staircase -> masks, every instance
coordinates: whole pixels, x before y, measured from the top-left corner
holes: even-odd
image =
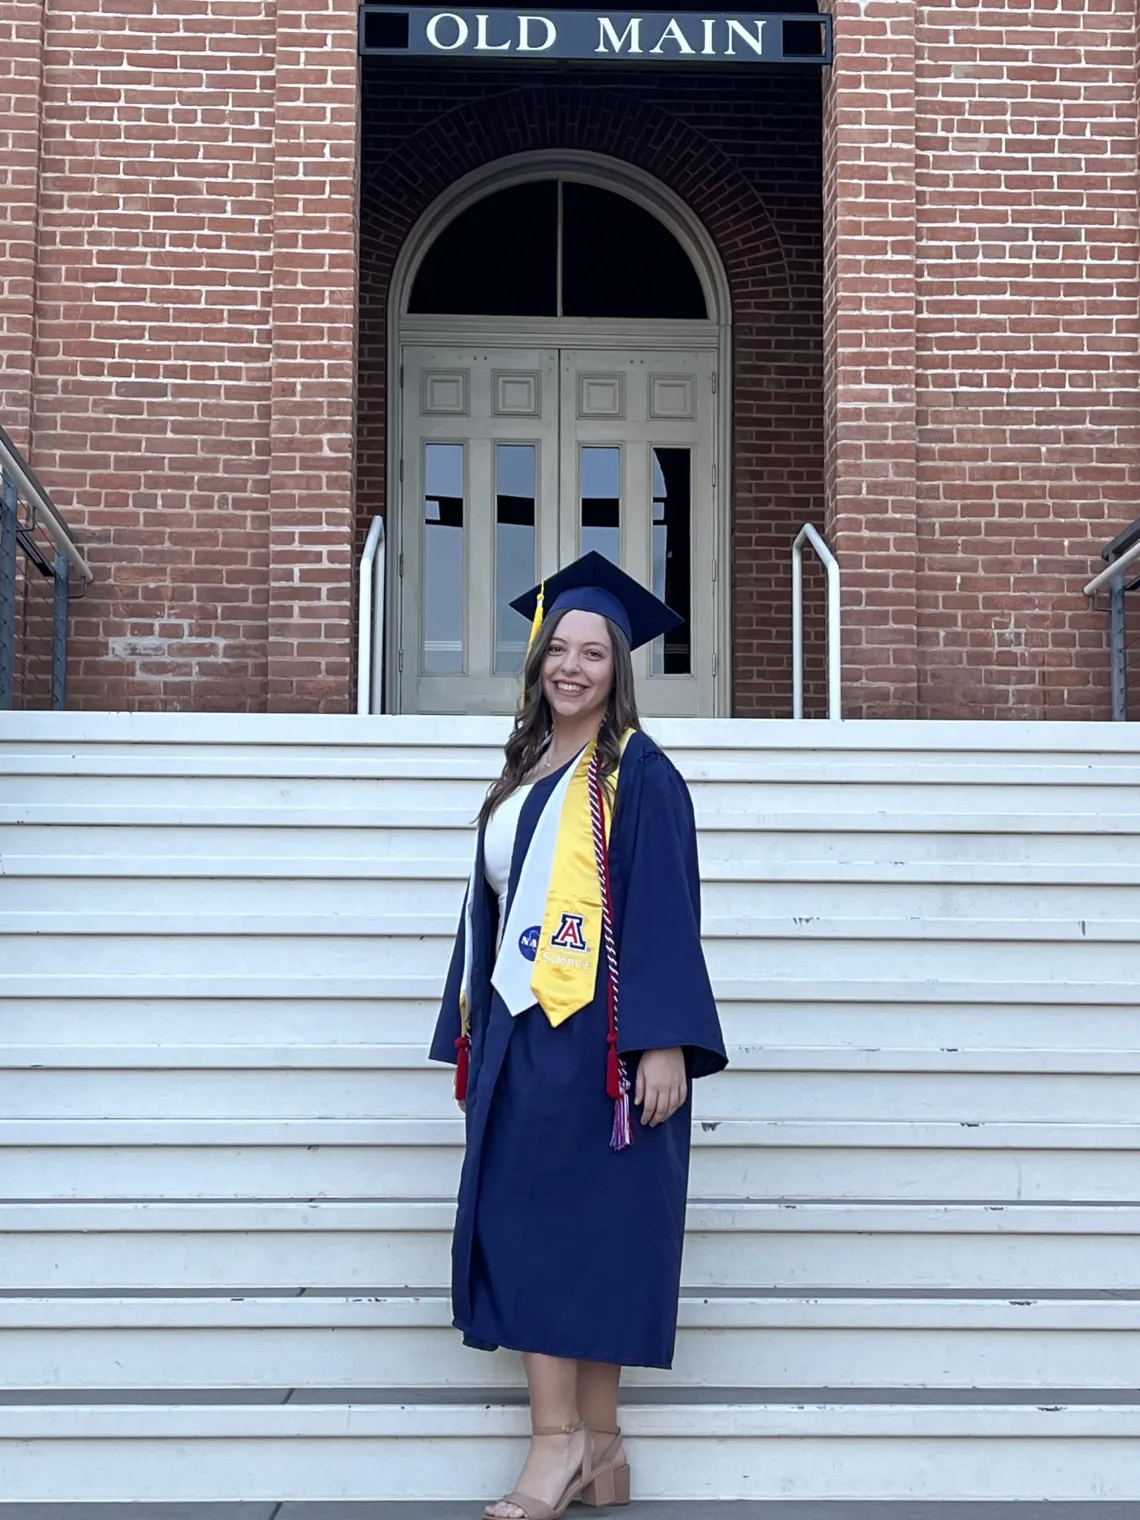
[[[449,1229],[463,1137],[446,1071],[424,1061],[471,846],[470,820],[499,759],[500,720],[22,714],[0,718],[0,1158],[0,1489],[13,1502],[378,1501],[483,1500],[514,1480],[528,1426],[517,1358],[465,1351],[448,1323]],[[628,1373],[624,1416],[640,1499],[1101,1502],[1140,1494],[1140,959],[1140,734],[1123,725],[660,722],[652,726],[691,782],[700,826],[707,948],[733,1065],[699,1087],[677,1368]]]

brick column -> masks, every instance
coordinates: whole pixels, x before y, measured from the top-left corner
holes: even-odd
[[[844,706],[845,716],[907,718],[917,709],[916,507],[915,24],[912,0],[834,0],[836,60],[824,84],[825,411],[828,533],[843,574]]]
[[[43,0],[10,0],[0,19],[0,208],[0,379],[0,422],[25,453],[29,442],[33,366],[42,84]]]
[[[268,702],[270,710],[347,711],[349,704],[353,640],[352,551],[356,345],[357,85],[356,0],[277,0],[272,332],[273,336],[270,513],[270,580]]]

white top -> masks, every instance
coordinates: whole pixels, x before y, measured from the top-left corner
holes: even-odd
[[[500,938],[505,924],[511,867],[518,821],[530,788],[528,784],[518,788],[498,805],[487,824],[484,836],[484,862],[485,878],[498,897]]]

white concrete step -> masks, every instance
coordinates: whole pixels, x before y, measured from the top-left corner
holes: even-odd
[[[447,1079],[446,1068],[429,1060],[422,1045],[402,1043],[306,1043],[294,1042],[130,1045],[119,1043],[69,1044],[6,1044],[0,1048],[0,1072],[22,1073],[26,1078],[74,1071],[163,1073],[169,1071],[226,1070],[266,1072],[339,1070],[392,1073],[405,1082],[408,1074]],[[1027,1076],[1140,1075],[1140,1048],[928,1048],[783,1046],[769,1045],[729,1045],[730,1069],[700,1083],[697,1091],[717,1091],[760,1074],[812,1073],[873,1074],[987,1074]]]
[[[689,1285],[732,1287],[920,1288],[979,1287],[1019,1295],[1041,1289],[1134,1289],[1140,1286],[1140,1205],[806,1202],[723,1202],[694,1200],[688,1210],[684,1279]],[[0,1203],[0,1235],[8,1234],[0,1264],[0,1288],[291,1288],[300,1285],[367,1291],[377,1285],[430,1288],[449,1280],[451,1201],[301,1201],[297,1202],[90,1202]]]
[[[68,713],[61,715],[14,713],[0,730],[0,756],[13,770],[32,775],[162,775],[178,778],[255,776],[279,779],[417,777],[478,780],[498,774],[510,718],[385,716],[366,719],[297,715],[227,715],[227,723],[211,715]],[[1136,757],[1134,736],[1107,723],[927,722],[847,722],[842,728],[767,720],[654,719],[648,731],[693,779],[783,778],[793,780],[898,780],[905,785],[951,780],[1016,786],[1049,779],[1083,786],[1130,782]]]
[[[10,1042],[88,1045],[94,1040],[127,1045],[248,1045],[263,1041],[270,1029],[276,1042],[369,1044],[381,1030],[385,1039],[426,1049],[438,1010],[439,981],[425,977],[409,988],[406,978],[384,977],[350,995],[336,985],[330,970],[321,987],[308,978],[303,986],[279,983],[273,997],[247,983],[223,992],[202,979],[144,983],[125,974],[94,989],[66,966],[29,975],[13,970],[4,972],[4,1030]],[[807,974],[814,968],[806,964],[800,976],[777,983],[718,984],[718,1006],[728,1044],[743,1046],[761,1037],[773,1045],[846,1049],[912,1046],[920,1038],[925,1048],[952,1050],[957,1048],[1074,1049],[1074,1030],[1080,1029],[1079,1048],[1091,1051],[1128,1048],[1137,1042],[1135,978],[1109,989],[1074,983],[1031,989],[1023,984],[1001,988],[959,981],[953,989],[899,980],[840,988]]]
[[[638,1499],[723,1499],[970,1500],[1125,1500],[1136,1494],[1138,1406],[1117,1401],[1049,1403],[1047,1393],[1021,1400],[966,1397],[921,1403],[884,1392],[863,1402],[758,1403],[706,1389],[700,1399],[675,1386],[667,1402],[626,1400],[622,1413]],[[521,1462],[529,1420],[522,1404],[458,1400],[416,1403],[392,1390],[392,1402],[250,1404],[0,1404],[0,1457],[9,1501],[73,1502],[226,1500],[237,1493],[250,1500],[483,1500],[511,1486]]]
[[[9,717],[0,733],[0,755],[15,774],[97,776],[145,775],[180,780],[261,778],[300,781],[346,777],[371,781],[414,779],[479,781],[497,774],[511,719],[383,717],[364,720],[331,717],[232,715],[222,724],[208,715],[20,714]],[[1132,783],[1136,758],[1134,735],[1106,723],[878,722],[835,726],[762,720],[655,720],[648,730],[694,781],[787,780],[898,781],[902,786],[945,783],[992,784],[1014,787],[1043,782],[1089,787]]]
[[[1002,917],[996,906],[986,917],[939,917],[916,912],[906,918],[830,917],[789,913],[779,917],[706,915],[702,922],[702,939],[708,942],[708,955],[731,971],[738,963],[738,942],[861,942],[877,936],[895,942],[920,942],[930,952],[944,942],[966,941],[974,945],[1080,945],[1087,957],[1096,949],[1132,944],[1136,925],[1125,901],[1116,917]],[[118,955],[120,941],[146,957],[148,940],[173,938],[200,941],[216,953],[229,954],[226,942],[237,938],[268,942],[305,940],[368,941],[377,939],[371,914],[307,911],[298,903],[292,913],[283,908],[242,914],[190,912],[171,914],[122,913],[117,910],[56,913],[0,912],[0,934],[7,936],[15,954],[25,938],[80,934],[111,941],[109,959]],[[409,955],[411,946],[434,938],[453,942],[459,903],[454,911],[388,912],[383,947],[386,960]],[[107,958],[92,954],[92,969],[97,972]]]
[[[452,1196],[457,1188],[464,1143],[463,1120],[450,1118],[233,1118],[0,1119],[0,1174],[8,1200],[275,1200],[368,1198],[380,1187],[391,1200]],[[694,1121],[691,1184],[695,1196],[736,1199],[960,1202],[965,1197],[1000,1203],[1110,1203],[1132,1196],[1140,1169],[1140,1131],[1135,1124],[976,1121],[707,1119]]]
[[[67,879],[93,873],[106,882],[168,874],[183,882],[210,876],[268,881],[387,881],[399,875],[412,882],[461,883],[471,859],[471,829],[416,835],[349,827],[327,830],[299,827],[108,825],[97,816],[83,822],[0,825],[0,848],[13,880]],[[946,885],[1136,886],[1138,870],[1135,854],[1117,836],[1089,831],[1075,838],[1041,829],[1034,833],[896,830],[889,816],[875,829],[845,830],[821,815],[794,832],[780,832],[776,851],[771,837],[739,818],[735,827],[701,835],[702,876],[715,885],[722,882],[938,883]]]
[[[0,1387],[16,1390],[101,1389],[136,1389],[226,1389],[367,1389],[378,1384],[411,1388],[517,1388],[523,1379],[519,1357],[503,1350],[491,1356],[466,1349],[452,1327],[449,1299],[437,1294],[200,1296],[0,1297]],[[1133,1389],[1140,1352],[1140,1296],[1066,1295],[1023,1299],[781,1295],[688,1289],[681,1302],[677,1354],[673,1371],[627,1369],[626,1387],[830,1388],[834,1392],[879,1386],[886,1366],[894,1388]]]
[[[449,790],[449,801],[434,801],[426,782],[398,783],[388,794],[367,796],[340,779],[325,784],[323,796],[314,782],[298,802],[271,798],[261,777],[242,784],[219,779],[212,797],[192,781],[181,788],[152,781],[141,793],[138,782],[107,785],[101,778],[64,788],[52,778],[19,786],[17,776],[0,805],[0,827],[24,829],[84,825],[130,829],[120,843],[133,843],[138,827],[244,829],[253,837],[266,828],[298,831],[359,829],[373,831],[372,840],[402,853],[449,834],[470,838],[471,819],[492,776],[473,782],[432,784]],[[829,794],[827,817],[836,833],[854,835],[876,834],[885,829],[896,835],[1046,835],[1058,839],[1099,834],[1110,856],[1140,831],[1134,779],[1124,784],[1083,788],[1028,787],[1020,799],[1006,785],[914,788],[912,796],[902,795],[896,781],[866,788],[849,782]],[[700,781],[693,780],[694,802],[701,831],[736,837],[754,832],[816,836],[826,832],[815,784],[707,783],[710,795],[702,795]]]
[[[1136,1007],[1134,970],[1116,964],[1100,969],[1089,962],[1103,947],[1084,954],[1073,945],[1074,974],[1052,976],[1033,943],[1021,947],[1020,953],[990,960],[970,946],[948,944],[937,958],[938,977],[922,977],[923,951],[902,964],[889,944],[856,945],[858,954],[825,963],[817,952],[791,942],[769,958],[743,944],[737,947],[731,969],[745,974],[718,974],[713,981],[719,1009],[740,1031],[741,1040],[757,1037],[749,1014],[768,1003],[812,1005],[851,1003],[871,1013],[884,1003],[887,1018],[894,1003],[949,1014],[955,1009],[993,1008],[995,1021],[1039,1006],[1058,1016]],[[148,967],[132,973],[128,950],[111,945],[91,963],[76,954],[76,935],[54,940],[31,938],[20,954],[37,951],[37,959],[18,965],[5,947],[4,995],[20,1004],[34,1001],[55,1006],[82,998],[91,1004],[174,1000],[208,1005],[248,1001],[263,1010],[299,1003],[315,1009],[325,1000],[334,1018],[343,1002],[368,1004],[372,1010],[371,1034],[383,1008],[418,1003],[426,1028],[438,1005],[442,982],[438,952],[449,949],[453,940],[439,938],[432,971],[403,967],[396,956],[382,956],[364,941],[338,945],[335,959],[318,970],[317,951],[327,950],[323,939],[308,942],[303,970],[286,976],[262,943],[234,942],[223,958],[208,941],[165,957],[153,950]],[[1135,1035],[1132,1023],[1122,1018],[1123,1046]],[[44,959],[48,951],[68,958],[59,962]],[[365,944],[364,965],[355,953]],[[369,972],[367,958],[379,963]]]
[[[308,932],[358,933],[362,922],[423,916],[431,926],[442,914],[454,929],[453,906],[461,896],[469,862],[431,862],[431,875],[423,869],[425,862],[387,861],[385,874],[358,861],[348,873],[338,861],[309,859],[305,871],[291,870],[288,860],[262,872],[215,860],[198,860],[198,874],[182,874],[183,860],[157,877],[158,861],[121,861],[122,875],[106,875],[104,861],[83,858],[72,873],[44,870],[9,875],[5,858],[6,878],[0,881],[0,931],[54,933],[75,927],[77,918],[91,919],[90,932],[146,934],[166,932],[204,934],[262,932],[268,914],[292,927],[309,920]],[[737,861],[732,869],[705,864],[702,896],[704,913],[718,933],[728,933],[743,917],[782,932],[804,920],[832,933],[851,932],[873,920],[904,934],[920,923],[949,936],[983,927],[987,937],[1082,928],[1086,936],[1109,935],[1115,926],[1140,921],[1140,864],[1125,867],[1138,882],[1078,883],[1040,880],[998,880],[992,867],[982,880],[865,881],[856,868],[803,866],[811,878],[791,879],[788,872],[772,873],[768,860]],[[93,913],[92,891],[98,891],[98,911]]]
[[[619,1512],[622,1520],[1135,1520],[1133,1505],[1100,1501],[1063,1503],[1020,1501],[957,1502],[953,1501],[806,1501],[793,1498],[785,1500],[637,1500]],[[147,1504],[144,1520],[472,1520],[472,1501],[344,1501],[290,1502]],[[0,1500],[0,1520],[142,1520],[137,1506],[109,1504],[5,1504]]]
[[[286,892],[352,894],[353,903],[382,901],[398,882],[415,894],[441,882],[461,887],[470,864],[470,850],[444,839],[433,855],[375,854],[371,836],[301,836],[309,848],[299,854],[300,839],[284,836],[280,851],[256,850],[256,835],[248,849],[236,850],[232,834],[181,834],[178,854],[162,848],[162,831],[138,830],[129,853],[123,831],[92,827],[40,829],[41,848],[28,849],[29,833],[8,829],[4,880],[0,882],[0,899],[18,906],[57,908],[78,900],[93,879],[118,904],[137,909],[155,904],[153,893],[173,895],[180,905],[213,886],[230,897],[240,894],[234,883],[274,884]],[[895,889],[996,886],[1018,890],[1033,910],[1044,893],[1049,901],[1096,902],[1108,887],[1140,887],[1140,865],[1114,844],[1105,859],[1074,861],[1049,835],[1019,841],[999,836],[985,848],[989,836],[939,839],[937,851],[921,835],[909,841],[910,860],[888,859],[891,835],[854,840],[846,835],[816,832],[782,841],[779,856],[747,832],[718,851],[712,838],[702,856],[702,881],[714,902],[721,888],[744,884],[758,889],[809,885],[844,895],[857,888],[891,902],[902,894]],[[945,912],[958,908],[958,893],[940,893]],[[1089,849],[1097,853],[1099,841],[1088,839]],[[786,892],[777,901],[786,907]]]
[[[310,932],[290,932],[284,923],[270,920],[246,934],[222,933],[102,932],[96,913],[90,923],[52,932],[6,933],[4,953],[11,971],[6,990],[11,998],[82,993],[92,997],[171,995],[198,998],[242,996],[363,997],[395,992],[429,999],[438,995],[454,934],[455,916],[392,922],[382,936],[369,924],[309,927]],[[997,937],[950,932],[937,925],[845,925],[749,924],[742,920],[708,924],[706,954],[717,997],[754,996],[759,984],[784,988],[801,981],[810,965],[817,999],[845,993],[866,1002],[880,995],[913,999],[916,983],[937,988],[946,1000],[1116,1002],[1134,996],[1135,936],[1128,924],[1102,925],[1082,935],[1078,924],[1058,926],[1054,934],[1038,923],[1005,927]]]
[[[650,730],[693,784],[737,785],[748,781],[792,786],[837,780],[857,788],[894,784],[903,790],[942,786],[1065,787],[1077,792],[1135,784],[1135,739],[1125,730],[1114,746],[1109,725],[1071,725],[1068,750],[1052,749],[1036,724],[877,724],[878,737],[867,724],[850,724],[835,734],[775,723],[734,720],[730,723],[652,723]],[[79,781],[147,777],[176,789],[269,779],[294,787],[320,787],[345,779],[366,783],[377,796],[423,779],[441,787],[488,783],[502,767],[502,743],[466,744],[480,719],[429,720],[422,743],[403,744],[409,719],[395,717],[357,724],[356,744],[345,747],[331,738],[309,746],[288,740],[274,745],[266,718],[238,718],[230,733],[199,744],[180,740],[168,717],[151,717],[146,738],[107,746],[76,737],[66,744],[38,742],[23,713],[0,729],[0,757],[11,774],[28,780],[65,776]],[[83,715],[69,714],[54,720],[58,732],[74,732]],[[509,721],[495,720],[494,728],[481,731],[502,741],[509,732]],[[1011,753],[1008,740],[1022,745]]]
[[[348,1119],[443,1119],[454,1115],[452,1071],[428,1062],[423,1045],[296,1044],[283,1045],[9,1046],[0,1055],[0,1111],[9,1119],[182,1118],[316,1119],[326,1114]],[[1129,1124],[1140,1109],[1140,1050],[875,1050],[732,1046],[729,1070],[696,1087],[695,1115],[703,1122],[747,1121],[761,1114],[770,1121],[872,1121],[1079,1123],[1094,1114],[1100,1124]]]

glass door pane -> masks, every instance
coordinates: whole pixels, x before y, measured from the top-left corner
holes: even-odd
[[[691,479],[692,473],[690,448],[657,447],[652,448],[653,521],[652,525],[653,573],[651,590],[686,621],[652,643],[652,674],[692,674],[691,586]]]
[[[423,671],[435,674],[461,673],[465,664],[464,631],[466,606],[464,548],[465,452],[464,444],[428,443],[424,450]]]
[[[537,446],[533,444],[497,444],[496,449],[496,550],[495,583],[496,621],[494,667],[496,674],[518,675],[522,673],[530,630],[530,623],[508,604],[535,584],[537,576],[536,557],[536,518]]]
[[[622,455],[619,447],[586,446],[580,450],[580,553],[596,551],[616,564],[621,564],[621,525]]]

